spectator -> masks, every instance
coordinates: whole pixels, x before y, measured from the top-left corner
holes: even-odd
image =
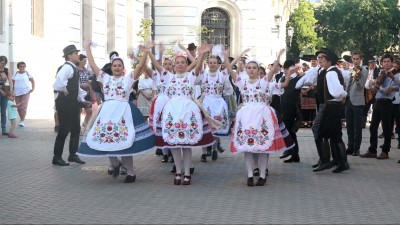
[[[7,57],[5,56],[0,56],[0,88],[4,93],[13,92],[13,84],[10,71],[5,66],[7,65],[8,61]],[[6,129],[6,120],[7,120],[6,116],[7,104],[8,100],[6,96],[7,95],[0,94],[0,98],[1,116],[1,121],[2,135],[7,135],[9,134]]]
[[[34,91],[35,87],[35,82],[33,78],[29,72],[25,70],[26,66],[26,63],[21,61],[17,63],[17,65],[18,71],[14,74],[12,78],[14,87],[15,95],[15,101],[18,106],[17,110],[20,118],[20,121],[18,125],[21,127],[25,127],[25,119],[30,96],[30,92],[31,93]]]

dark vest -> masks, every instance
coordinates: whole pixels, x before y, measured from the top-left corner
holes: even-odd
[[[299,76],[296,77],[291,79],[290,80],[288,85],[285,89],[284,92],[281,97],[281,102],[282,108],[286,109],[287,108],[292,108],[298,104],[299,104],[300,100],[300,91],[302,90],[295,88],[296,84],[301,77]]]
[[[334,67],[325,72],[325,78],[323,82],[323,91],[322,95],[325,99],[326,100],[330,100],[335,98],[329,93],[328,87],[329,86],[325,85],[326,75],[327,72],[333,71],[337,73],[339,81],[342,86],[344,85],[344,80],[343,76],[341,72],[337,67]]]
[[[326,75],[327,71],[323,69],[320,68],[318,71],[317,79],[316,96],[316,97],[318,104],[322,104],[325,103],[324,96],[324,82]]]
[[[61,95],[66,99],[73,101],[77,101],[79,90],[79,73],[76,67],[75,67],[69,63],[66,62],[63,66],[70,66],[72,67],[74,72],[72,77],[69,79],[66,87],[69,95],[65,96],[62,93]]]

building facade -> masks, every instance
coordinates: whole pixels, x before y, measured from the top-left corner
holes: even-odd
[[[141,41],[137,34],[140,30],[141,18],[152,18],[154,23],[153,38],[157,41],[162,41],[170,48],[175,40],[180,40],[182,44],[207,42],[217,44],[223,44],[229,47],[231,55],[235,56],[247,48],[251,48],[249,55],[256,56],[261,62],[271,63],[278,51],[286,46],[286,24],[290,14],[298,5],[298,0],[142,0],[0,0],[0,55],[5,55],[9,60],[8,66],[15,74],[17,62],[22,61],[26,62],[28,71],[34,76],[36,83],[36,90],[31,96],[28,118],[51,118],[53,113],[52,85],[57,69],[64,61],[62,57],[62,49],[69,44],[74,44],[85,53],[82,47],[83,40],[88,38],[97,43],[97,47],[92,50],[100,67],[107,62],[109,52],[117,50],[123,58]],[[206,34],[198,31],[202,25],[214,31]],[[279,24],[278,30],[275,21],[278,16]],[[129,61],[125,61],[126,67],[129,68]]]

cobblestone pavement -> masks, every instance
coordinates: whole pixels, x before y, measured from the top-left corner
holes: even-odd
[[[400,223],[400,197],[399,193],[400,179],[400,166],[397,162],[400,157],[400,152],[397,148],[397,141],[393,141],[389,160],[365,159],[352,156],[348,157],[352,169],[341,174],[333,174],[329,170],[318,173],[311,172],[311,165],[318,160],[310,128],[302,129],[298,133],[299,139],[301,162],[294,164],[283,164],[276,154],[270,158],[268,182],[265,187],[246,187],[246,172],[242,153],[234,156],[228,152],[223,153],[216,162],[200,163],[200,149],[194,149],[193,157],[195,166],[195,172],[190,186],[173,186],[173,176],[170,172],[172,163],[161,163],[161,158],[155,155],[153,150],[134,157],[137,179],[134,184],[124,184],[121,176],[115,179],[106,174],[108,160],[104,158],[84,158],[86,165],[73,164],[68,167],[52,166],[51,161],[55,135],[52,120],[27,120],[25,128],[16,128],[17,139],[10,139],[4,136],[0,137],[0,151],[2,156],[0,160],[0,223],[17,223],[122,224],[180,224],[184,223],[233,224],[262,224],[269,223],[290,224],[294,223],[307,224],[387,224]],[[364,130],[362,153],[368,148],[369,130]],[[223,139],[223,145],[228,148],[228,137]],[[68,146],[65,146],[64,159],[68,157]]]

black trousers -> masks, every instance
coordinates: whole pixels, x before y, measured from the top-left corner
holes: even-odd
[[[374,102],[370,130],[370,146],[368,149],[370,152],[375,153],[377,152],[378,135],[378,131],[379,123],[382,122],[382,126],[384,137],[384,143],[382,149],[383,152],[389,152],[391,147],[392,125],[392,109],[393,105],[391,99],[376,99],[375,104]]]
[[[294,155],[298,155],[299,151],[299,150],[296,131],[294,127],[297,114],[296,108],[297,106],[295,105],[288,107],[287,104],[282,113],[282,121],[285,125],[285,126],[293,140],[295,144],[295,145],[292,149]]]
[[[330,102],[326,104],[326,107],[323,113],[320,125],[318,132],[318,137],[322,139],[325,138],[325,139],[329,139],[333,143],[339,143],[343,142],[342,139],[342,129],[341,118],[343,117],[344,113],[344,104],[342,104],[338,102]]]
[[[78,100],[74,100],[66,99],[61,92],[55,102],[57,112],[59,121],[59,130],[55,141],[54,150],[54,158],[61,158],[62,156],[64,146],[66,138],[70,132],[69,151],[70,155],[75,155],[77,151],[79,143],[80,127],[80,110]]]
[[[364,105],[361,105],[357,106],[353,105],[349,99],[347,98],[345,107],[346,125],[348,137],[348,149],[352,152],[361,150],[360,149],[360,148],[362,140],[362,129],[363,117]]]

